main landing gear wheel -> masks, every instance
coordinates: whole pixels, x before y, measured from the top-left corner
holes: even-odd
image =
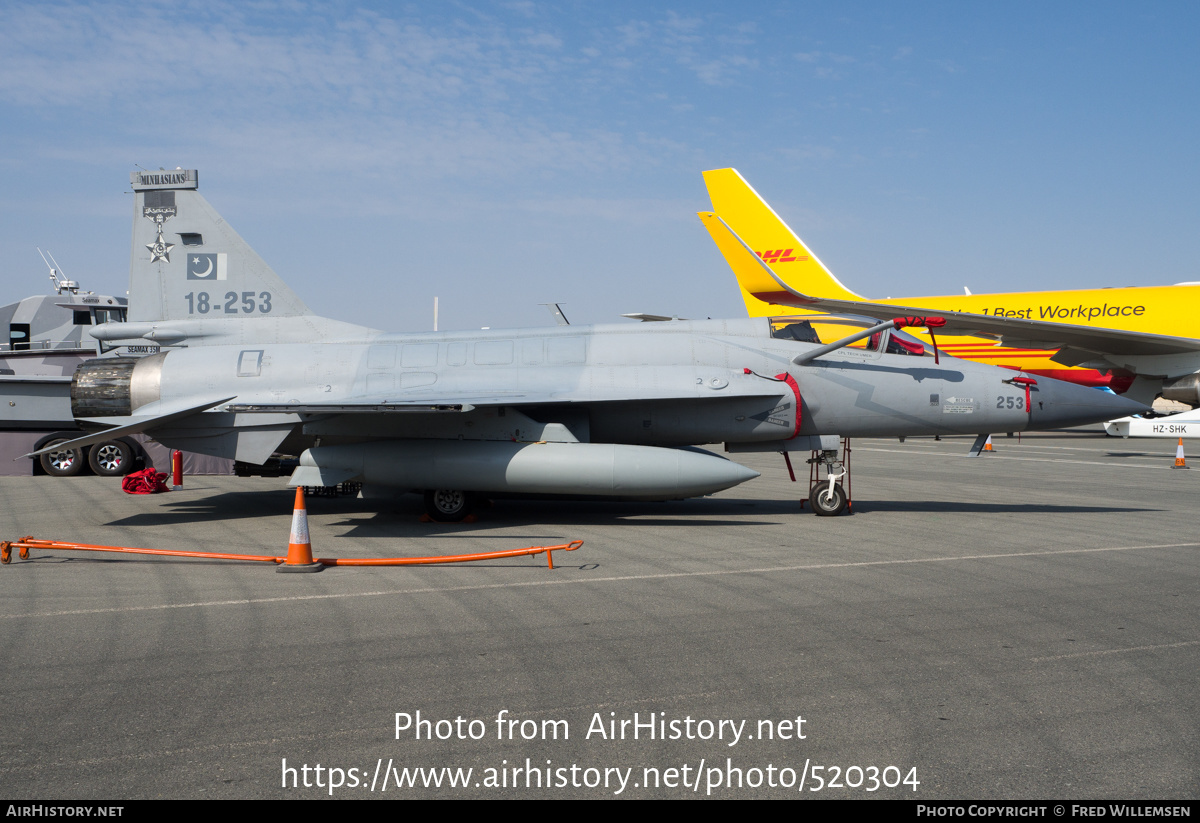
[[[431,489],[425,491],[425,506],[426,512],[431,519],[438,522],[460,522],[470,515],[475,506],[475,497],[473,493],[456,489]]]
[[[829,482],[825,481],[814,485],[809,496],[809,501],[814,513],[819,516],[835,516],[840,514],[847,508],[847,494],[840,484],[834,483],[831,494]]]
[[[110,477],[123,476],[129,473],[133,458],[132,451],[127,444],[118,440],[112,440],[103,442],[92,447],[89,454],[88,461],[94,473],[100,476]]]
[[[84,460],[82,450],[78,448],[57,448],[40,456],[39,461],[43,469],[48,475],[62,477],[77,475],[82,469]],[[67,439],[61,439],[47,445],[54,446],[67,442]]]

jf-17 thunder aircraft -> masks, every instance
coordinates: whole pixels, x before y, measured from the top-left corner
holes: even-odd
[[[98,325],[91,333],[106,345],[162,347],[148,356],[102,358],[81,364],[72,379],[72,414],[90,434],[50,448],[67,449],[143,431],[167,446],[261,465],[275,454],[300,455],[290,484],[322,487],[358,480],[367,490],[421,491],[435,520],[462,519],[480,495],[545,494],[660,500],[712,494],[755,477],[757,472],[695,446],[723,442],[727,451],[815,451],[828,476],[810,490],[816,514],[837,514],[846,507],[839,437],[993,433],[1093,423],[1144,410],[1143,405],[1093,389],[945,357],[912,343],[889,345],[900,326],[938,322],[933,317],[889,320],[826,343],[802,323],[773,327],[767,318],[389,334],[316,316],[200,195],[195,169],[131,174],[135,202],[128,321]]]

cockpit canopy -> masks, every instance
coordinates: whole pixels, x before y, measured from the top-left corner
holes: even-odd
[[[810,320],[793,317],[770,318],[773,338],[818,344],[832,343],[878,323],[874,320],[866,321],[822,316]],[[885,353],[912,356],[932,355],[932,349],[916,338],[899,330],[886,330],[846,346],[867,351],[878,351],[882,343]]]

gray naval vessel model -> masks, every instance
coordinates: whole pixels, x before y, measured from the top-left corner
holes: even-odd
[[[81,290],[78,282],[63,278],[56,262],[43,253],[54,289],[52,294],[32,296],[0,307],[0,328],[7,329],[7,339],[0,342],[0,473],[29,474],[29,465],[13,463],[11,457],[80,435],[71,411],[69,387],[72,375],[80,364],[103,354],[99,342],[85,333],[100,324],[125,322],[127,298]],[[132,438],[117,438],[110,442],[100,442],[79,450],[55,451],[39,456],[40,469],[51,475],[66,476],[78,473],[88,464],[97,474],[115,476],[128,473],[140,448]],[[158,347],[138,345],[123,350],[128,357],[157,352]]]
[[[944,356],[913,346],[888,345],[899,327],[920,320],[888,321],[832,342],[818,340],[795,323],[773,323],[767,318],[393,334],[320,317],[311,310],[200,195],[196,170],[133,172],[134,220],[128,322],[96,325],[89,334],[108,345],[161,345],[158,354],[87,361],[74,372],[71,400],[73,418],[91,433],[59,447],[80,448],[139,432],[178,448],[261,465],[279,453],[300,456],[290,484],[315,487],[362,482],[365,491],[421,492],[434,519],[461,519],[481,495],[560,494],[648,500],[678,499],[714,493],[758,476],[756,472],[697,446],[724,442],[726,451],[814,451],[828,477],[811,488],[809,499],[817,514],[839,514],[848,504],[837,448],[842,438],[947,434],[986,434],[1093,423],[1145,409],[1137,402],[1080,386]]]

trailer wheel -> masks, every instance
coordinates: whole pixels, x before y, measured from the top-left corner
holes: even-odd
[[[431,519],[438,522],[461,522],[473,511],[475,500],[473,493],[456,489],[431,489],[425,491],[425,506],[426,512]]]
[[[82,469],[84,461],[83,453],[80,448],[55,448],[51,451],[40,455],[39,461],[43,469],[48,475],[60,477],[73,476],[79,474]],[[58,439],[47,445],[53,447],[66,442],[66,439]]]
[[[129,445],[119,440],[103,441],[91,447],[88,458],[88,462],[95,474],[107,477],[123,476],[128,474],[133,464],[133,454]]]

